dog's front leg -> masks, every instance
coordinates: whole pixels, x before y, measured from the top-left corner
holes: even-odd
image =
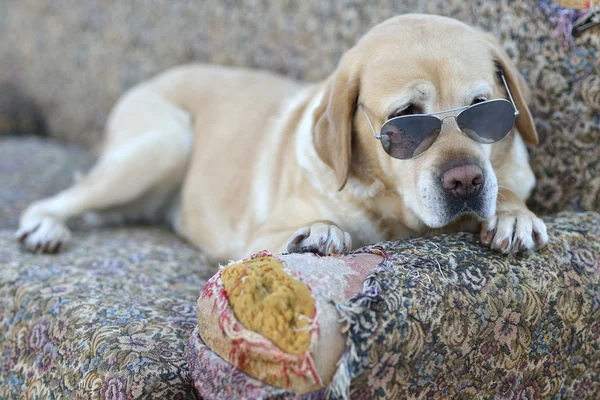
[[[536,250],[546,245],[548,238],[546,227],[543,221],[527,208],[526,204],[511,191],[506,189],[501,189],[498,194],[496,215],[488,220],[483,222],[481,226],[481,240],[483,244],[490,246],[491,249],[499,251],[503,253],[514,253],[524,250]]]

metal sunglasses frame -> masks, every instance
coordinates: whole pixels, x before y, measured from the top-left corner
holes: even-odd
[[[447,110],[430,113],[405,115],[388,119],[382,125],[380,132],[386,124],[387,124],[391,121],[400,119],[421,116],[432,116],[440,120],[440,121],[443,126],[443,121],[448,118],[453,118],[456,120],[461,113],[472,107],[489,102],[502,101],[508,101],[505,99],[493,99],[491,100],[487,100],[483,102],[467,106],[460,107]],[[510,102],[514,109],[513,128],[514,126],[514,122],[520,113],[515,103],[503,73],[500,71],[499,73],[509,97]],[[376,132],[363,104],[359,103],[360,106],[374,135],[374,139],[380,140],[382,136]],[[436,116],[450,112],[462,110],[457,115],[451,115],[441,118]],[[462,134],[468,135],[461,130]]]

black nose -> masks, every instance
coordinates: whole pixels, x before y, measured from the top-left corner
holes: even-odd
[[[467,199],[478,195],[484,182],[482,169],[477,166],[469,164],[460,166],[455,167],[448,170],[443,173],[441,179],[443,188],[455,198],[460,198]]]

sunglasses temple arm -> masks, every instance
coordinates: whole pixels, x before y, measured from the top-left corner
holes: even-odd
[[[373,133],[375,138],[377,139],[381,139],[381,135],[378,135],[375,130],[365,109],[364,106],[363,107],[361,103],[360,105],[361,109],[363,112]]]
[[[514,115],[517,116],[520,114],[519,110],[518,110],[514,101],[510,90],[505,78],[504,74],[501,71],[500,75],[502,80],[504,84],[511,102],[515,110],[515,111]]]

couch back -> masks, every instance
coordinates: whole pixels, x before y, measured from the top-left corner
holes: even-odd
[[[436,13],[453,17],[491,32],[501,41],[532,87],[532,110],[540,136],[540,146],[531,149],[532,161],[539,182],[531,203],[538,212],[547,213],[565,209],[600,210],[600,77],[600,32],[591,30],[577,39],[568,51],[563,48],[564,43],[554,37],[555,30],[551,23],[558,13],[544,1],[540,1],[545,10],[535,2],[524,0],[512,1],[466,2],[462,0],[409,1],[297,0],[215,0],[195,1],[95,0],[82,2],[23,0],[0,0],[3,11],[0,22],[0,83],[8,81],[35,100],[45,113],[52,136],[88,146],[98,143],[107,114],[120,94],[132,85],[169,67],[194,61],[269,69],[298,79],[317,80],[324,78],[334,69],[341,55],[370,27],[394,15],[410,12]]]

